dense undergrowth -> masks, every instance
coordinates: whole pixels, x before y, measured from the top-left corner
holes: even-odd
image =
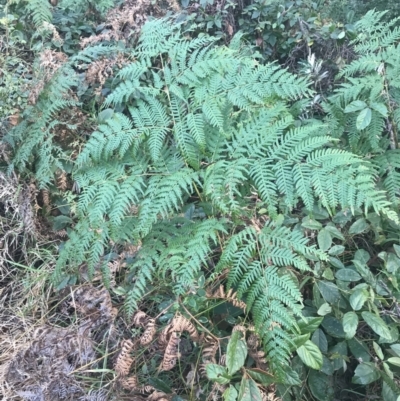
[[[119,1],[52,0],[10,1],[0,6],[1,55],[0,96],[0,390],[6,400],[318,400],[399,400],[400,394],[399,286],[400,244],[399,234],[400,154],[398,130],[400,126],[400,33],[395,3],[390,12],[369,9],[365,2],[319,1]]]

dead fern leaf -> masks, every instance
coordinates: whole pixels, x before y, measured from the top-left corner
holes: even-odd
[[[61,170],[58,170],[56,174],[56,176],[57,188],[61,190],[61,191],[65,191],[67,188],[68,187],[67,176],[66,172]]]
[[[176,332],[172,332],[167,346],[165,350],[164,357],[161,366],[161,370],[166,371],[168,371],[174,368],[177,362],[177,360],[179,356],[178,352],[178,348],[180,340],[180,335]]]
[[[161,348],[164,349],[168,344],[169,339],[171,331],[172,331],[172,326],[173,325],[169,324],[161,331],[158,337],[158,343]]]
[[[187,331],[189,334],[192,341],[197,342],[199,341],[199,335],[197,330],[195,326],[187,319],[183,316],[179,314],[176,314],[171,323],[172,329],[172,331],[174,331],[182,333],[183,331]]]
[[[146,324],[149,318],[147,314],[145,312],[138,310],[133,317],[133,323],[135,326],[136,327],[145,327]]]
[[[140,344],[142,345],[146,345],[150,344],[153,340],[157,330],[157,327],[155,323],[155,319],[148,319],[148,321],[146,325],[145,330],[140,339]]]
[[[231,289],[226,293],[224,288],[221,284],[220,287],[213,293],[208,292],[208,298],[215,298],[224,299],[229,302],[233,304],[234,306],[239,308],[245,311],[246,309],[246,302],[242,301],[237,298],[237,293],[232,290],[234,289]]]
[[[138,381],[137,376],[133,375],[131,376],[120,380],[120,383],[123,388],[127,390],[133,391],[137,390],[138,386]]]
[[[166,398],[166,394],[164,392],[154,391],[152,394],[147,397],[147,400],[150,401],[168,401],[168,398]]]
[[[117,358],[115,364],[114,369],[117,373],[119,376],[123,377],[128,375],[130,368],[134,360],[133,359],[130,355],[130,353],[134,347],[134,343],[130,340],[124,340],[122,344],[122,348],[120,353]]]

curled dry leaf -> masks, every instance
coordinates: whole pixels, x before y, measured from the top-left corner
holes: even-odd
[[[122,344],[122,348],[121,351],[116,360],[114,368],[118,375],[123,377],[128,375],[131,366],[133,362],[133,358],[130,356],[130,352],[131,352],[134,346],[133,342],[130,340],[124,340]]]
[[[176,314],[171,323],[172,329],[172,331],[180,332],[187,331],[189,334],[192,341],[198,342],[199,340],[199,335],[197,330],[195,326],[187,319],[183,316],[179,314]]]
[[[172,332],[167,346],[165,350],[164,357],[161,366],[161,370],[166,371],[171,370],[176,365],[178,357],[179,357],[178,352],[178,348],[180,340],[180,335],[176,332]]]
[[[145,330],[143,334],[140,339],[140,344],[142,345],[146,345],[150,344],[153,340],[157,330],[157,327],[155,323],[155,319],[149,319],[145,327]]]

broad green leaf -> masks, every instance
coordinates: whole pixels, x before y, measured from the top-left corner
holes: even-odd
[[[370,107],[380,113],[382,116],[387,117],[388,113],[388,112],[387,108],[385,104],[381,103],[372,102],[370,105]]]
[[[244,364],[245,360],[247,356],[247,346],[245,341],[240,338],[242,332],[238,331],[234,331],[230,339],[227,347],[226,362],[226,366],[228,370],[229,375],[232,375],[240,369]]]
[[[333,375],[334,373],[334,367],[332,361],[331,361],[325,356],[323,356],[323,364],[321,368],[321,372],[325,373],[327,375]]]
[[[337,258],[335,257],[330,256],[329,259],[330,264],[335,267],[339,269],[345,268],[344,264]]]
[[[334,390],[331,382],[331,378],[325,374],[319,371],[311,370],[308,377],[308,384],[312,394],[317,400],[322,401],[332,401],[334,394]]]
[[[323,322],[322,321],[322,326],[325,330],[327,334],[331,335],[333,337],[340,338],[344,338],[345,336],[345,332],[344,332],[342,323],[337,319],[331,315],[327,315],[326,317],[325,315]]]
[[[303,220],[301,226],[308,229],[313,230],[319,230],[323,227],[321,223],[316,220],[312,219],[307,216]]]
[[[222,396],[223,396],[224,401],[236,401],[237,399],[238,393],[234,386],[230,385],[224,392]]]
[[[163,380],[159,378],[151,377],[149,380],[149,384],[156,388],[158,390],[167,393],[172,393],[172,390],[170,386]]]
[[[377,356],[382,360],[384,359],[384,355],[380,346],[374,341],[373,342],[373,347]]]
[[[323,320],[323,317],[303,317],[298,323],[299,329],[302,334],[309,333],[313,332],[319,327]]]
[[[389,339],[391,338],[391,334],[386,324],[381,318],[370,312],[365,311],[361,313],[362,316],[364,320],[372,329],[375,333],[382,337]]]
[[[332,309],[332,307],[327,303],[325,303],[321,305],[317,312],[318,315],[323,316],[327,315],[327,314],[331,313]]]
[[[332,243],[332,239],[331,235],[328,230],[324,229],[322,229],[318,234],[317,238],[319,247],[324,253],[326,251],[331,247]]]
[[[336,226],[332,224],[333,225],[327,224],[329,225],[325,226],[325,229],[330,232],[331,236],[334,238],[340,239],[341,240],[345,240],[345,238],[341,232],[340,232]]]
[[[368,299],[369,295],[368,291],[365,289],[357,289],[351,294],[350,299],[350,304],[355,311],[360,310],[363,306],[367,299]]]
[[[362,110],[366,108],[367,106],[367,104],[363,101],[359,100],[355,100],[346,106],[344,110],[345,113],[349,113]]]
[[[99,123],[103,123],[107,120],[113,117],[114,113],[114,110],[109,108],[106,109],[102,111],[98,114],[98,121]]]
[[[360,384],[364,385],[369,384],[379,379],[380,375],[378,370],[372,363],[368,363],[364,362],[360,364],[359,364],[356,369],[352,381],[353,383]]]
[[[345,247],[341,245],[335,245],[329,250],[328,254],[332,256],[336,256],[340,255],[345,251]]]
[[[274,376],[269,373],[257,368],[252,368],[254,369],[247,369],[246,371],[256,382],[261,384],[264,386],[268,386],[272,384],[273,383],[277,382],[277,380]]]
[[[365,231],[369,228],[369,225],[365,218],[360,218],[351,225],[349,229],[349,234],[354,235],[359,234]]]
[[[356,121],[356,126],[358,130],[362,130],[366,128],[370,124],[372,115],[371,109],[369,108],[364,108],[359,114]]]
[[[306,333],[306,334],[297,335],[297,336],[293,338],[293,350],[297,349],[298,348],[304,344],[310,337],[310,333]]]
[[[400,356],[400,344],[393,344],[391,345],[390,346],[390,347],[394,353],[398,356]]]
[[[243,401],[262,401],[262,397],[257,385],[253,379],[249,378],[246,378],[245,375],[242,379],[239,391],[238,400]]]
[[[382,397],[383,401],[398,401],[398,394],[397,394],[390,388],[388,384],[384,383],[383,382],[382,391]]]
[[[319,370],[322,366],[323,361],[322,358],[322,354],[319,349],[312,341],[308,340],[304,345],[297,349],[297,353],[304,364],[309,367],[313,369]]]
[[[220,365],[210,363],[206,365],[206,373],[209,379],[216,382],[220,384],[228,384],[230,381],[227,370],[226,368]]]
[[[356,251],[354,255],[354,260],[356,260],[363,264],[365,264],[369,261],[370,257],[369,253],[365,250],[364,249],[360,249]]]
[[[400,367],[400,357],[392,357],[387,359],[387,362],[393,365],[398,366]]]
[[[351,352],[354,356],[356,358],[361,362],[363,361],[368,363],[371,359],[370,352],[368,348],[364,343],[355,338],[352,339],[347,341],[348,346]]]
[[[350,339],[353,338],[356,333],[358,324],[358,317],[356,313],[354,312],[347,312],[343,317],[342,321],[343,323],[343,330],[345,331],[346,335],[346,339]]]
[[[336,343],[332,348],[329,349],[330,359],[332,360],[334,369],[335,371],[341,369],[347,370],[346,369],[346,361],[348,360],[347,353],[347,345],[346,341]]]
[[[321,294],[326,301],[331,304],[334,304],[340,301],[340,293],[338,287],[333,283],[326,281],[319,281],[318,284],[317,284]]]
[[[393,247],[395,251],[397,256],[400,258],[400,245],[394,244],[393,243]]]
[[[324,353],[328,351],[328,344],[327,339],[324,333],[321,329],[317,329],[312,336],[311,341],[318,346],[319,349]]]
[[[288,365],[285,369],[285,377],[283,381],[283,384],[290,386],[297,386],[301,384],[301,381],[297,372],[289,366]]]
[[[355,271],[351,269],[347,268],[343,269],[338,270],[335,274],[335,277],[339,280],[349,282],[359,281],[361,278],[361,276]]]

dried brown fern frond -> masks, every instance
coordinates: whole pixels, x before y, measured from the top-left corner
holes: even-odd
[[[195,326],[186,318],[180,314],[179,313],[174,316],[174,317],[171,323],[172,329],[170,330],[174,331],[182,333],[182,332],[187,331],[189,334],[192,341],[197,342],[199,341],[199,335],[197,330]]]
[[[208,291],[207,293],[207,297],[210,298],[224,299],[229,302],[233,304],[234,306],[239,308],[245,311],[246,310],[246,306],[245,302],[238,299],[237,297],[237,293],[232,290],[234,289],[230,289],[227,293],[224,288],[221,284],[218,289],[216,291],[212,292]]]
[[[148,319],[147,323],[145,327],[145,330],[140,339],[140,344],[142,345],[146,345],[150,344],[153,340],[155,336],[157,329],[157,327],[155,323],[155,319]]]
[[[104,58],[96,60],[89,64],[85,76],[86,81],[90,84],[99,84],[95,91],[96,95],[100,95],[103,87],[106,81],[109,77],[113,76],[114,72],[113,68],[116,67],[120,69],[130,61],[121,53],[112,58]]]
[[[132,319],[132,321],[135,327],[145,327],[149,319],[149,317],[145,312],[138,310],[134,315]]]
[[[138,381],[137,376],[133,375],[128,377],[127,377],[120,380],[120,383],[123,388],[130,391],[134,391],[137,390],[138,386]]]
[[[216,355],[219,348],[219,344],[217,340],[210,336],[206,336],[204,346],[202,352],[202,357],[204,362],[207,363],[216,363]]]
[[[150,401],[168,401],[167,395],[163,392],[157,391],[155,391],[147,397],[147,400]]]
[[[161,366],[161,370],[166,371],[168,371],[174,368],[176,364],[179,357],[178,349],[180,340],[180,335],[176,332],[172,332],[166,348]]]
[[[159,334],[157,342],[161,349],[165,349],[165,348],[168,344],[169,339],[172,329],[172,325],[170,324],[164,327],[164,328]]]
[[[56,180],[57,188],[61,190],[61,191],[65,191],[67,188],[68,187],[67,174],[66,172],[62,170],[58,170],[56,173]]]
[[[120,377],[124,377],[127,376],[130,370],[132,364],[134,360],[130,355],[130,353],[133,349],[134,347],[134,343],[130,340],[123,340],[121,349],[120,353],[117,358],[114,365],[114,369]]]

